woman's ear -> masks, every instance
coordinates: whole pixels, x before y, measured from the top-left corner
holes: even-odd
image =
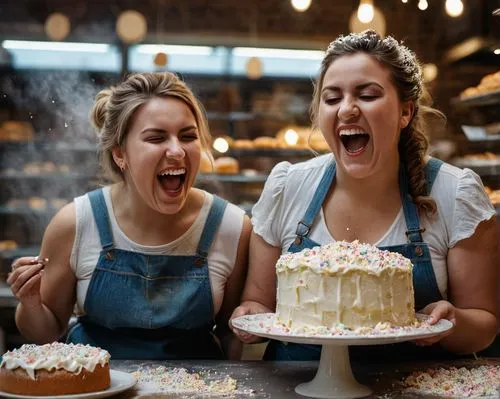
[[[411,120],[413,116],[415,107],[413,101],[406,101],[402,103],[401,115],[400,120],[400,129],[403,129],[407,127]]]
[[[122,172],[125,170],[126,166],[124,155],[120,147],[119,146],[115,146],[112,151],[112,155],[115,163],[119,167]]]

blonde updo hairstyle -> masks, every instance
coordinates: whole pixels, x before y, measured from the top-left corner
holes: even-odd
[[[101,91],[97,94],[91,113],[91,121],[95,128],[99,139],[98,148],[100,165],[105,178],[113,182],[123,181],[123,173],[113,159],[112,151],[117,146],[122,148],[135,111],[154,97],[172,97],[183,101],[191,110],[197,123],[202,149],[208,151],[211,139],[206,115],[202,105],[185,83],[174,74],[169,72],[161,73],[139,73],[130,75],[127,79],[115,86]]]
[[[429,214],[434,214],[437,209],[435,201],[428,194],[425,171],[428,142],[426,134],[427,126],[430,119],[434,121],[436,117],[444,124],[445,118],[441,112],[431,107],[431,99],[423,84],[421,67],[414,53],[395,39],[389,36],[383,39],[374,30],[368,30],[361,33],[355,33],[345,36],[341,36],[329,45],[321,64],[319,77],[314,88],[314,93],[310,111],[313,127],[318,128],[318,115],[321,98],[321,90],[326,72],[331,64],[340,57],[361,52],[372,56],[391,71],[392,78],[398,93],[401,102],[411,100],[414,104],[413,115],[407,127],[401,130],[399,145],[399,152],[401,161],[406,169],[409,180],[409,190],[413,200],[421,210]]]

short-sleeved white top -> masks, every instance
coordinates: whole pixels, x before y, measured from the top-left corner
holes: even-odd
[[[101,250],[101,245],[98,231],[93,214],[88,194],[75,198],[76,220],[76,234],[70,258],[70,265],[76,276],[77,282],[75,314],[79,316],[84,314],[84,304],[89,284]],[[207,258],[214,309],[214,316],[218,313],[223,300],[226,283],[233,270],[236,261],[237,251],[242,230],[245,213],[242,209],[232,204],[228,203]],[[169,243],[157,246],[145,246],[130,240],[120,228],[114,214],[110,193],[110,186],[102,188],[110,219],[115,248],[152,255],[182,255],[186,256],[195,255],[206,220],[213,201],[213,195],[204,191],[205,199],[197,219],[183,235]]]
[[[447,252],[459,241],[471,236],[480,222],[491,219],[495,214],[495,210],[487,196],[479,176],[470,169],[461,169],[445,163],[440,169],[430,193],[437,205],[437,216],[433,218],[421,215],[421,226],[425,228],[423,239],[429,246],[434,270],[438,286],[443,298],[447,298]],[[333,154],[326,154],[301,163],[293,164],[282,162],[275,166],[266,182],[264,189],[259,200],[252,210],[252,221],[254,232],[259,235],[270,245],[281,248],[282,253],[286,252],[295,238],[297,224],[303,217],[327,166],[332,162]],[[406,233],[406,224],[402,207],[390,228],[375,245],[381,247],[407,243]],[[314,221],[308,237],[320,244],[335,241],[326,225],[322,208]]]

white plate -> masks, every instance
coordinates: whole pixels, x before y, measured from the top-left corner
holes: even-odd
[[[376,331],[362,334],[346,330],[341,333],[330,333],[321,335],[304,333],[299,334],[288,331],[281,327],[274,325],[275,313],[262,313],[264,314],[245,315],[232,320],[232,325],[236,328],[255,335],[274,339],[287,342],[300,343],[317,344],[322,345],[326,344],[339,345],[368,345],[393,343],[438,335],[452,328],[453,324],[450,321],[443,319],[432,325],[424,325],[420,327],[408,327],[394,328],[384,331]],[[429,316],[422,314],[416,314],[418,321],[424,321]]]
[[[109,388],[103,391],[92,392],[80,394],[60,395],[44,396],[22,395],[7,393],[0,390],[0,396],[8,398],[31,399],[49,398],[66,399],[83,399],[104,398],[124,391],[133,387],[136,383],[136,379],[131,374],[115,370],[110,370],[111,383]]]

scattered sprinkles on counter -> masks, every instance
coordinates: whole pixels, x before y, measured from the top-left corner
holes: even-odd
[[[428,395],[457,398],[499,397],[500,375],[500,366],[488,365],[481,365],[481,366],[470,368],[462,367],[460,368],[454,367],[447,369],[443,368],[431,369],[423,371],[414,372],[403,380],[403,384],[405,387],[405,392],[421,395]]]
[[[231,394],[240,394],[251,395],[255,393],[254,390],[238,388],[236,380],[228,375],[218,379],[216,373],[205,372],[201,373],[190,373],[186,368],[169,368],[162,365],[157,367],[142,367],[131,374],[137,379],[138,389],[144,389],[148,391],[177,393],[188,394],[201,394],[204,396],[225,396]]]
[[[278,272],[288,269],[294,270],[298,268],[309,268],[317,273],[325,273],[343,271],[348,271],[353,268],[361,268],[378,273],[385,268],[413,269],[413,265],[409,259],[398,253],[392,252],[385,250],[381,250],[369,244],[360,243],[358,240],[352,242],[338,241],[312,248],[307,248],[298,253],[286,253],[281,256],[277,263],[276,268]],[[332,254],[338,254],[333,257]]]

